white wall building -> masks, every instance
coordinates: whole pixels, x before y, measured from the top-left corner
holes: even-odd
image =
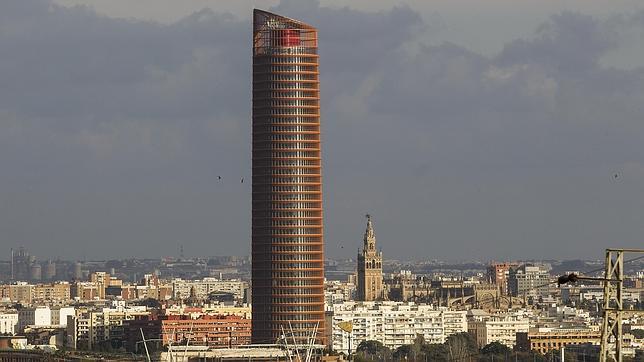
[[[0,313],[0,334],[4,334],[8,333],[12,335],[18,333],[19,316],[18,313]]]
[[[66,307],[55,307],[51,309],[51,325],[56,325],[66,327],[67,323],[67,316],[75,316],[75,308],[68,306]]]
[[[178,298],[185,299],[189,297],[191,289],[193,287],[197,298],[207,298],[210,292],[219,292],[230,293],[234,295],[236,299],[244,299],[244,291],[248,288],[248,284],[243,281],[235,279],[225,280],[213,278],[205,278],[201,280],[190,280],[174,279],[172,282],[172,292],[173,298],[178,299]]]
[[[22,332],[26,326],[51,326],[51,309],[47,306],[37,306],[39,307],[25,308],[21,309],[18,313],[19,317],[19,332]]]
[[[473,335],[479,347],[482,347],[493,342],[499,342],[511,348],[516,344],[516,334],[519,332],[528,332],[530,325],[530,321],[527,315],[519,313],[507,313],[505,314],[497,314],[487,315],[483,317],[476,318],[468,321],[468,332]]]
[[[345,302],[333,304],[332,331],[332,341],[333,349],[339,352],[347,353],[349,349],[349,339],[351,339],[351,348],[353,352],[362,341],[371,340],[379,341],[392,350],[404,344],[412,344],[418,335],[422,335],[427,343],[444,343],[445,339],[451,334],[467,331],[466,311],[449,311],[445,309],[438,309],[430,305],[416,304],[409,302]],[[338,327],[338,322],[351,321],[354,326],[351,335]]]

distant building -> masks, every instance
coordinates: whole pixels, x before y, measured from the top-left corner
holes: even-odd
[[[207,299],[210,293],[229,293],[234,295],[235,299],[240,300],[244,299],[244,293],[248,286],[247,282],[236,279],[224,280],[209,277],[201,280],[190,280],[174,279],[171,284],[172,288],[172,298],[176,300],[188,298],[191,290],[194,290],[195,297],[201,299]]]
[[[528,317],[519,313],[505,313],[501,314],[486,314],[472,318],[468,322],[468,331],[474,338],[480,348],[492,342],[498,342],[505,345],[510,348],[513,348],[517,341],[517,333],[522,332],[527,332],[530,326],[530,322]]]
[[[26,326],[51,326],[51,309],[47,306],[39,306],[37,307],[23,308],[18,311],[19,324],[18,326],[19,332],[23,331]]]
[[[379,341],[389,348],[394,349],[402,345],[413,344],[418,335],[422,335],[427,343],[444,343],[449,335],[467,331],[466,311],[451,311],[444,308],[436,308],[430,305],[387,301],[380,302],[348,302],[333,305],[332,326],[332,346],[335,351],[347,353],[351,342],[353,351],[362,341],[371,340]],[[340,322],[352,322],[353,330],[350,334],[339,328]]]
[[[529,296],[544,296],[549,294],[550,282],[550,276],[547,268],[542,265],[535,265],[525,264],[519,267],[510,269],[508,279],[508,283],[510,291],[513,296],[523,296],[525,294]]]
[[[248,344],[250,343],[251,329],[251,320],[233,315],[224,316],[218,315],[209,315],[205,314],[193,319],[185,315],[177,315],[161,316],[161,333],[164,347],[170,344],[176,345],[189,338],[190,345],[195,346],[207,346],[213,348],[222,348]]]
[[[16,312],[6,312],[4,313],[0,313],[0,334],[7,334],[14,335],[18,332],[19,318],[19,314]]]
[[[517,347],[521,350],[527,351],[530,350],[544,354],[552,350],[559,350],[563,347],[567,347],[573,345],[581,345],[586,344],[599,345],[601,334],[598,330],[587,328],[530,328],[529,331],[517,333]]]
[[[151,313],[144,307],[136,307],[134,308],[106,308],[101,311],[83,310],[77,310],[75,315],[68,316],[67,323],[67,346],[76,349],[91,349],[108,341],[124,339],[124,321],[145,317]]]
[[[43,272],[43,278],[48,281],[52,281],[55,280],[56,274],[56,263],[50,260],[45,264],[44,263]]]
[[[63,306],[59,307],[51,307],[51,326],[58,326],[67,327],[67,322],[68,316],[74,316],[76,311],[75,307],[69,306]]]
[[[357,262],[357,283],[357,300],[362,301],[372,301],[385,299],[383,284],[382,263],[382,252],[376,249],[376,239],[370,215],[367,215],[367,225],[363,240],[363,247],[362,251],[358,253]]]
[[[518,263],[509,263],[493,263],[488,267],[487,272],[487,277],[489,283],[498,285],[500,289],[501,295],[508,295],[509,290],[508,285],[509,273],[511,268],[515,268],[519,266]]]
[[[65,302],[71,299],[71,293],[70,284],[66,282],[57,282],[59,283],[43,284],[38,284],[33,286],[32,296],[32,300],[37,301],[51,303],[58,303]]]
[[[101,294],[100,288],[97,284],[90,282],[76,282],[71,289],[71,298],[76,299],[83,301],[89,301],[98,299],[102,299],[100,295],[105,296],[104,290]]]
[[[333,304],[354,300],[356,292],[356,285],[352,282],[330,281],[325,281],[325,307],[327,311],[331,311],[333,308]],[[349,279],[355,279],[354,277]]]

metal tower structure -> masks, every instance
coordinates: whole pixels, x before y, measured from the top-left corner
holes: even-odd
[[[615,343],[614,361],[622,362],[622,345],[623,341],[622,328],[622,320],[624,312],[622,299],[624,288],[623,284],[624,274],[624,253],[639,253],[644,254],[644,249],[606,249],[605,272],[603,280],[604,284],[603,303],[603,320],[601,338],[600,362],[607,362],[611,352],[610,344]],[[644,313],[642,310],[628,310],[629,313]]]

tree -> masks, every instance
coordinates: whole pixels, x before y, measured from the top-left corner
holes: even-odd
[[[136,302],[136,305],[147,306],[145,307],[151,308],[155,308],[157,309],[161,307],[161,305],[159,301],[157,299],[153,298],[147,298],[143,300],[141,300]]]
[[[473,338],[469,333],[465,332],[460,332],[462,333],[455,334],[448,337],[445,346],[447,347],[449,360],[459,361],[466,360],[470,357],[478,354],[478,348],[476,343]]]
[[[381,342],[373,340],[365,340],[367,341],[362,341],[358,346],[356,350],[356,352],[363,352],[371,354],[376,354],[385,350],[389,350],[389,348],[385,347]]]
[[[445,344],[425,344],[421,349],[421,351],[427,361],[445,361],[449,359],[449,350]]]
[[[481,349],[481,353],[485,355],[505,355],[511,352],[511,349],[503,344],[499,342],[495,341],[490,343],[486,345]]]
[[[402,345],[395,350],[393,354],[393,357],[397,360],[409,359],[413,358],[413,349],[411,345]]]
[[[636,337],[634,338],[640,339],[644,338],[644,329],[631,329],[630,333],[634,335]]]
[[[359,358],[364,361],[371,361],[369,360],[379,361],[391,358],[391,351],[388,347],[384,346],[381,342],[372,340],[368,340],[360,343],[356,350],[356,360]]]

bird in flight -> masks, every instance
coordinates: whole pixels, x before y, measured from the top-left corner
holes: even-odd
[[[242,177],[240,181],[240,183],[243,183],[244,182],[244,178]]]

